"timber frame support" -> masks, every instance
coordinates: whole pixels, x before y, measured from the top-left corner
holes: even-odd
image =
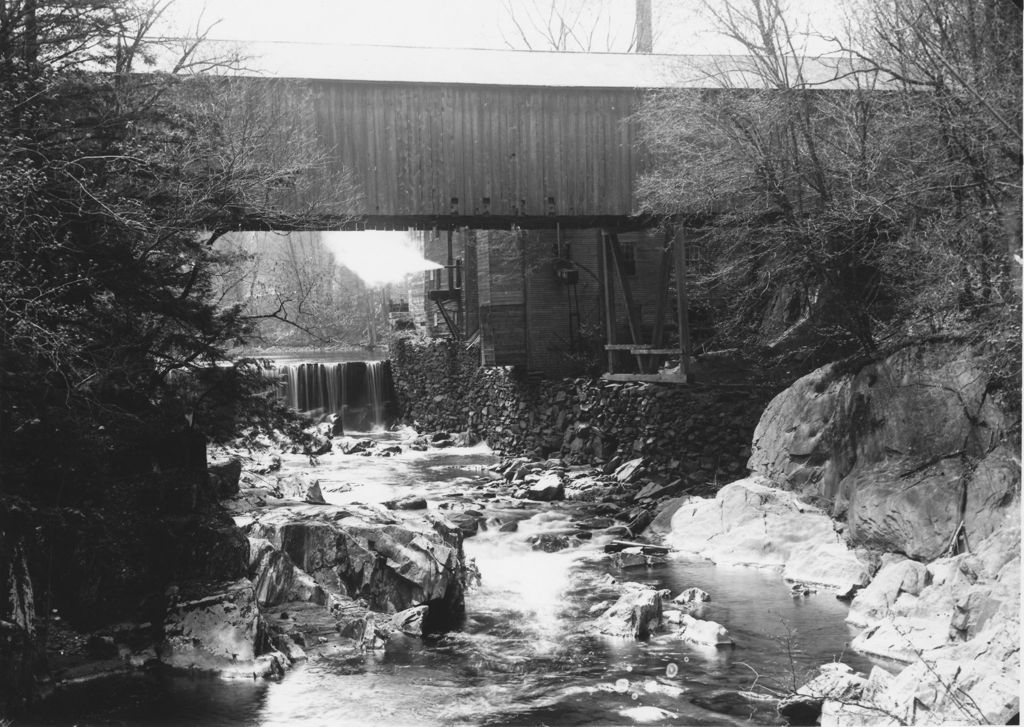
[[[630,380],[630,375],[617,373],[615,363],[616,351],[627,351],[635,356],[640,374],[637,379],[650,380],[656,378],[658,363],[671,355],[679,359],[679,374],[662,380],[686,384],[690,375],[691,340],[689,326],[685,229],[681,225],[669,228],[666,234],[658,274],[658,286],[654,322],[650,342],[642,341],[641,321],[629,278],[624,272],[624,257],[617,233],[605,230],[600,231],[601,282],[603,294],[608,377],[618,380]],[[677,293],[675,316],[678,334],[678,346],[671,348],[664,347],[664,320],[667,311],[671,276],[674,272]],[[621,343],[616,340],[616,283],[621,290],[621,295],[625,304],[630,341]]]

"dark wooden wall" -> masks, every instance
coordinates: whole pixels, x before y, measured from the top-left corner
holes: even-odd
[[[362,196],[355,210],[371,227],[465,225],[479,229],[501,228],[514,222],[525,228],[552,225],[555,217],[564,226],[593,226],[618,221],[637,212],[634,183],[643,165],[637,146],[637,124],[632,118],[642,91],[629,89],[560,88],[302,80],[284,81],[301,101],[336,172],[344,168],[353,174]]]

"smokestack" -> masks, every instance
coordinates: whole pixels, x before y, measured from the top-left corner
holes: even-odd
[[[636,53],[649,54],[653,52],[652,15],[652,0],[635,0],[635,28],[634,32],[636,41]]]

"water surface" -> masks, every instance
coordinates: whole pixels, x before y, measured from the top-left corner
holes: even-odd
[[[496,460],[485,446],[416,452],[407,449],[391,458],[327,454],[314,469],[304,457],[286,458],[285,470],[303,470],[320,479],[324,495],[331,503],[378,502],[409,494],[425,495],[432,508],[477,508],[489,521],[518,519],[519,531],[502,534],[493,526],[466,540],[466,552],[480,568],[483,583],[468,592],[466,621],[460,631],[390,644],[385,651],[316,660],[295,668],[280,682],[226,681],[205,677],[147,675],[86,686],[51,704],[35,723],[95,725],[137,724],[282,725],[623,725],[651,719],[656,724],[781,724],[773,703],[757,696],[796,687],[824,661],[842,660],[863,671],[871,662],[846,650],[855,632],[844,623],[847,607],[826,591],[795,599],[776,571],[718,567],[702,561],[674,560],[648,568],[615,569],[603,553],[601,538],[558,553],[534,551],[529,536],[566,528],[589,507],[578,503],[543,504],[476,497],[483,468]],[[668,633],[637,642],[592,635],[585,627],[616,597],[607,577],[655,584],[674,593],[696,585],[712,595],[708,617],[726,625],[736,643],[734,648],[713,649],[685,644]],[[411,431],[372,435],[389,443],[409,444]]]

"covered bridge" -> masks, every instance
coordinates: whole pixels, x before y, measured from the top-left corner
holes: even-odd
[[[489,51],[270,44],[255,49],[272,74],[276,96],[313,138],[326,159],[327,179],[347,179],[356,193],[343,200],[328,200],[336,214],[325,218],[326,229],[423,229],[446,237],[446,275],[439,276],[429,298],[456,337],[480,336],[483,364],[510,365],[563,374],[600,329],[609,372],[620,366],[649,369],[674,352],[685,368],[691,340],[684,284],[687,266],[682,230],[669,237],[653,229],[665,221],[642,216],[636,189],[648,159],[640,144],[636,110],[648,89],[750,87],[755,77],[741,59],[676,56]],[[815,68],[825,85],[833,85],[834,70],[824,66]],[[310,189],[312,195],[329,191],[326,184]]]

